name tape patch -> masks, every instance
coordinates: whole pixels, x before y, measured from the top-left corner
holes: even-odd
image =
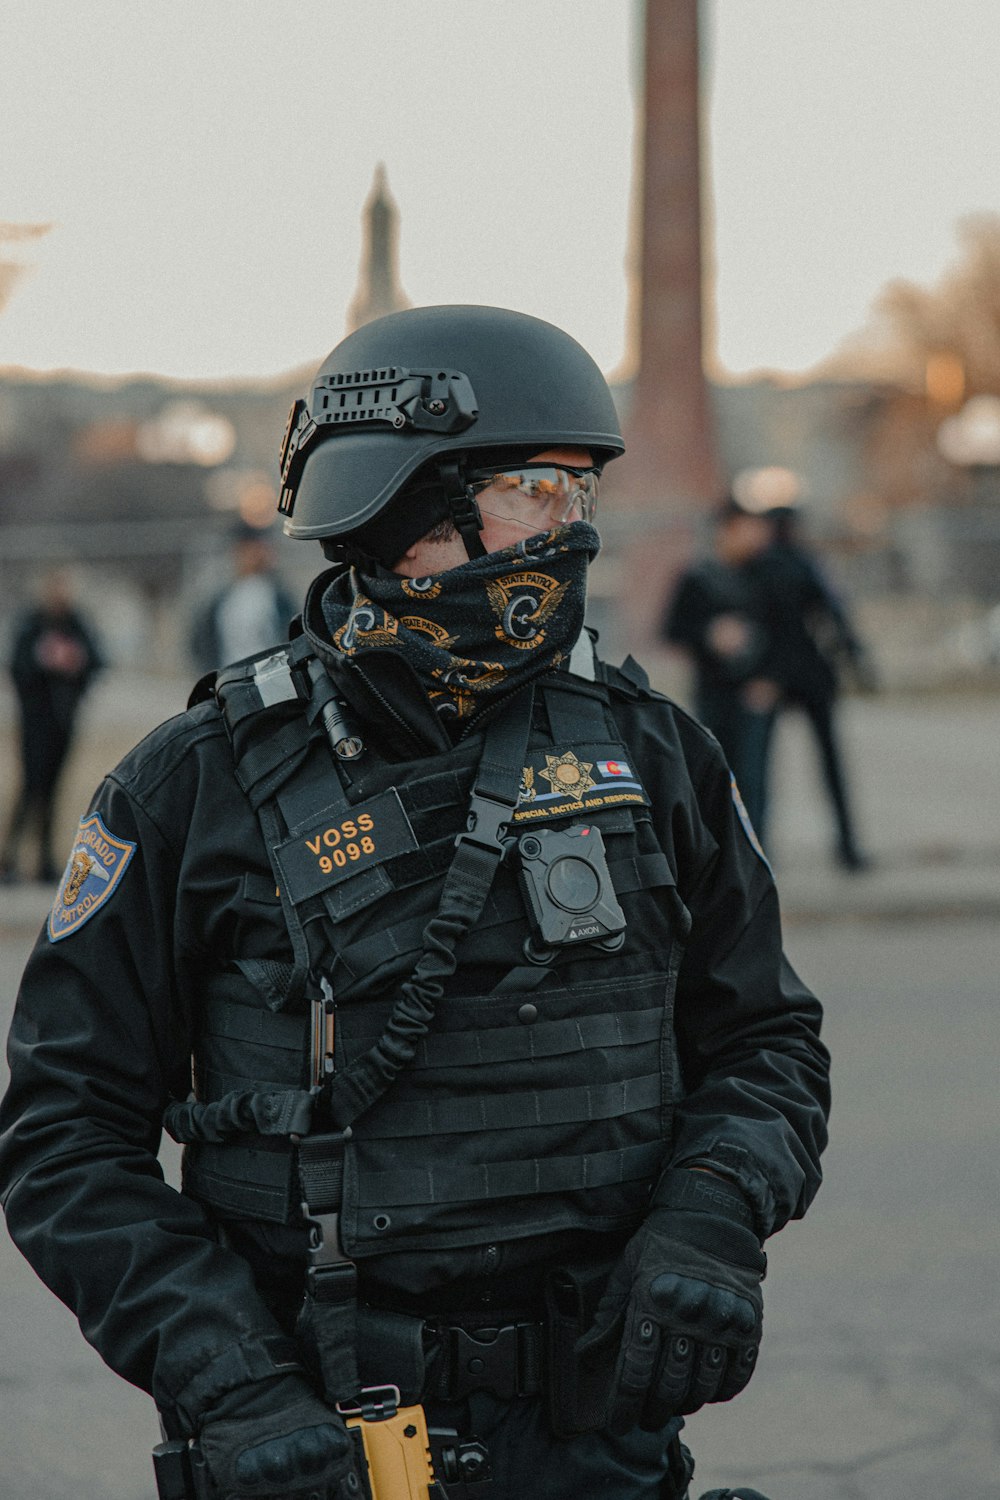
[[[334,816],[327,815],[281,844],[274,853],[288,894],[293,902],[301,901],[390,858],[417,849],[418,843],[395,787]]]
[[[522,823],[624,805],[649,805],[649,798],[624,756],[609,757],[607,752],[614,747],[603,746],[584,757],[572,749],[554,753],[540,751],[523,770],[519,800],[513,821]]]
[[[93,814],[80,822],[47,924],[48,936],[53,943],[69,936],[106,904],[120,882],[137,847],[137,843],[115,837],[105,826],[99,814]]]

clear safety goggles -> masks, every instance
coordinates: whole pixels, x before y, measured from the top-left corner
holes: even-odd
[[[470,488],[476,497],[491,489],[490,504],[481,503],[481,509],[496,517],[512,520],[536,530],[567,524],[579,518],[591,523],[595,516],[601,471],[594,467],[582,468],[564,465],[527,464],[515,469],[500,471],[474,471],[469,477]],[[504,508],[504,497],[510,497],[511,504]]]

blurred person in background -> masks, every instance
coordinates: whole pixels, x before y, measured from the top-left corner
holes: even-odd
[[[20,878],[19,851],[24,836],[33,832],[37,839],[37,878],[44,882],[55,882],[61,871],[54,858],[52,825],[59,782],[72,742],[77,713],[86,690],[104,662],[90,626],[76,605],[70,575],[64,570],[52,570],[42,580],[38,601],[16,621],[9,668],[20,712],[20,790],[11,812],[0,856],[0,879],[9,884]]]
[[[214,593],[196,614],[189,637],[189,651],[199,673],[207,673],[267,647],[287,636],[289,623],[298,607],[284,587],[277,570],[273,528],[263,529],[239,520],[232,531],[232,578]]]
[[[693,698],[695,714],[719,741],[734,776],[748,816],[759,839],[765,841],[769,749],[779,693],[771,667],[772,644],[764,605],[747,567],[773,540],[768,520],[744,509],[733,496],[727,496],[714,517],[713,553],[697,561],[681,575],[666,608],[661,628],[662,638],[688,655],[694,668]]]
[[[855,873],[870,868],[872,861],[859,844],[849,796],[836,716],[842,665],[846,663],[859,687],[866,691],[875,690],[875,675],[866,649],[854,629],[844,603],[802,537],[797,505],[785,504],[762,511],[757,520],[769,530],[768,545],[746,559],[742,572],[754,594],[768,640],[767,673],[779,686],[781,709],[801,710],[810,725],[818,748],[821,775],[835,822],[834,860],[845,871]]]

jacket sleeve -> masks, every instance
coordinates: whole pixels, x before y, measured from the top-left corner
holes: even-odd
[[[280,1330],[262,1303],[245,1262],[219,1244],[201,1207],[165,1183],[157,1159],[163,1107],[170,1092],[186,1097],[190,1087],[190,1035],[175,976],[174,937],[179,861],[156,824],[114,778],[107,780],[92,806],[107,831],[132,852],[116,886],[77,927],[54,941],[44,929],[25,971],[9,1038],[10,1086],[0,1108],[0,1190],[11,1236],[44,1282],[77,1315],[83,1334],[115,1372],[152,1394],[174,1433],[192,1431],[199,1415],[223,1391],[272,1372],[281,1347]],[[177,827],[185,827],[183,806],[176,811]]]
[[[804,1213],[818,1189],[829,1107],[829,1055],[820,1039],[821,1007],[783,955],[777,889],[717,745],[698,728],[700,766],[694,766],[694,802],[679,820],[678,883],[693,922],[678,977],[675,1023],[684,1086],[677,1114],[672,1165],[701,1163],[734,1180],[751,1200],[762,1238]]]

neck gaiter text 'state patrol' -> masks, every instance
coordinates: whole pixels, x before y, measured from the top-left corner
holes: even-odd
[[[353,568],[336,577],[322,598],[323,613],[334,647],[347,657],[373,649],[398,650],[408,657],[435,708],[450,722],[467,721],[500,693],[505,695],[559,664],[569,655],[584,625],[587,567],[600,549],[599,533],[589,523],[577,521],[438,574],[414,579],[384,572],[372,574]]]

